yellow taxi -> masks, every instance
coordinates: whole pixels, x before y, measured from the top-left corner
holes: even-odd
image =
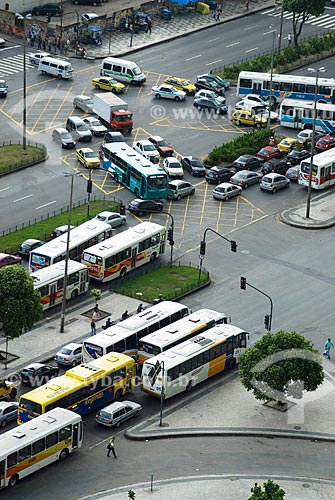
[[[292,138],[288,137],[283,139],[282,140],[277,146],[281,151],[287,153],[289,152],[296,147],[301,147],[301,143],[296,139],[298,138]]]
[[[243,125],[247,125],[252,126],[256,128],[266,127],[267,125],[267,120],[265,117],[256,115],[251,112],[252,111],[244,110],[236,110],[232,113],[231,118],[231,120],[234,124],[238,126],[242,124]]]
[[[92,86],[100,90],[111,91],[116,93],[120,93],[124,92],[125,88],[125,85],[120,82],[116,81],[114,78],[108,77],[97,77],[99,78],[94,78],[92,81]]]
[[[168,84],[179,90],[185,91],[187,95],[194,95],[196,91],[196,87],[187,80],[183,78],[172,76],[170,77],[169,77],[164,80],[164,84]]]
[[[81,163],[86,168],[99,168],[100,166],[100,162],[99,158],[95,152],[90,148],[82,148],[76,150],[77,161]]]

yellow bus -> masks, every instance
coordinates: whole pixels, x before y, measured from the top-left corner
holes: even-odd
[[[34,421],[34,426],[29,421],[20,427],[13,428],[0,436],[0,489],[7,487],[5,486],[13,487],[21,479],[55,461],[62,461],[66,459],[69,454],[81,447],[83,438],[83,431],[82,420],[80,416],[62,408],[55,408],[44,415],[37,417]]]
[[[26,422],[57,407],[61,407],[75,412],[83,416],[90,412],[102,407],[133,389],[135,385],[135,361],[129,356],[116,352],[112,352],[88,363],[70,369],[62,376],[54,378],[47,383],[22,395],[19,401],[18,420],[19,424]]]

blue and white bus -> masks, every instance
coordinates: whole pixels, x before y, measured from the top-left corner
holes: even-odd
[[[314,101],[310,101],[291,99],[284,99],[280,106],[279,120],[281,126],[291,128],[304,130],[305,129],[313,129],[314,113]],[[315,131],[334,133],[335,131],[335,104],[317,102],[316,106]]]
[[[274,102],[281,102],[284,98],[314,100],[316,91],[315,84],[317,79],[313,76],[291,75],[279,74],[272,74],[272,94]],[[237,87],[237,96],[243,97],[250,93],[258,94],[263,97],[268,97],[270,93],[271,74],[258,72],[241,71],[239,75]],[[318,77],[317,100],[319,101],[335,103],[335,79]]]
[[[118,182],[122,184],[135,193],[136,196],[145,199],[152,199],[167,198],[168,190],[168,180],[167,175],[161,167],[152,163],[137,152],[125,143],[109,143],[105,144],[104,149],[103,168],[110,173],[113,178]]]

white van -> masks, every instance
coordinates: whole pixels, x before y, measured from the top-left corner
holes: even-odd
[[[86,142],[92,140],[92,133],[89,129],[85,122],[79,117],[75,116],[69,116],[66,123],[66,128],[70,133],[72,137],[75,141]]]
[[[136,63],[127,60],[121,59],[114,57],[108,57],[104,59],[103,58],[100,73],[101,76],[109,76],[115,78],[115,80],[128,84],[135,85],[141,85],[146,82],[146,77]]]
[[[53,75],[60,79],[73,79],[73,69],[71,64],[67,61],[50,57],[45,57],[41,59],[40,58],[38,70],[41,71],[42,75],[48,74]]]

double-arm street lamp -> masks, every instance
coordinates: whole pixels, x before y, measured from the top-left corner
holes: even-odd
[[[32,15],[28,14],[24,16],[16,12],[15,17],[18,19],[23,21],[23,33],[24,37],[23,46],[23,150],[25,153],[27,148],[26,141],[26,126],[27,122],[26,113],[26,37],[27,39],[26,30],[26,21],[32,19]]]
[[[325,67],[321,67],[316,69],[314,68],[308,68],[308,71],[316,74],[315,85],[314,101],[313,112],[313,118],[312,137],[311,146],[310,165],[309,170],[308,189],[306,209],[306,219],[310,218],[311,191],[312,185],[313,162],[314,156],[315,136],[315,132],[317,112],[317,107],[318,85],[319,73],[327,72],[326,71]]]

